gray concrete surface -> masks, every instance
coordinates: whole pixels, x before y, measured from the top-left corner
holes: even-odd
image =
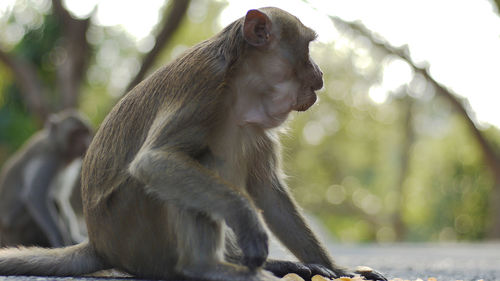
[[[389,279],[398,278],[410,280],[422,279],[426,280],[430,277],[434,277],[438,280],[488,280],[495,281],[500,280],[500,243],[483,243],[479,244],[401,244],[379,245],[331,245],[330,249],[332,254],[336,256],[339,264],[353,267],[359,265],[367,265],[384,273]]]
[[[329,244],[329,249],[339,265],[354,267],[360,265],[369,266],[382,272],[390,279],[399,278],[407,280],[415,280],[419,278],[425,281],[431,277],[435,277],[438,281],[457,280],[471,280],[500,281],[500,242],[498,243],[482,243],[472,244],[468,243],[448,244],[392,244],[378,245],[374,244],[364,245],[353,245]],[[23,280],[34,281],[46,281],[50,280],[65,281],[83,281],[94,280],[98,278],[54,278],[32,277],[0,277],[0,281],[19,281]],[[289,254],[282,250],[276,244],[272,245],[272,257],[285,257]],[[97,280],[124,280],[117,278],[100,278]]]

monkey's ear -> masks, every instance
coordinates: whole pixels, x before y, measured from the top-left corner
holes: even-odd
[[[45,127],[49,132],[50,133],[55,133],[55,132],[57,129],[59,121],[57,116],[55,114],[51,114],[47,119],[45,123]]]
[[[271,39],[271,31],[272,23],[267,15],[258,10],[249,10],[246,15],[243,27],[243,34],[246,41],[251,45],[257,47],[264,47],[268,45]]]

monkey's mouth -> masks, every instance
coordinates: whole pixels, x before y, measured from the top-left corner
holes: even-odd
[[[294,109],[294,110],[302,112],[305,111],[311,107],[317,100],[317,96],[315,92],[311,90],[312,91],[300,99],[300,96],[297,105]]]

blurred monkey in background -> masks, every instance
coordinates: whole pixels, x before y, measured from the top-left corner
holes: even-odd
[[[69,233],[73,242],[78,243],[82,242],[87,238],[87,234],[85,222],[83,215],[83,210],[81,192],[81,174],[82,158],[77,158],[68,165],[62,170],[58,174],[54,180],[50,188],[49,200],[53,200],[57,207],[59,216],[63,226],[65,226]]]
[[[75,186],[68,177],[64,180],[64,174],[65,168],[72,167],[79,175],[81,164],[81,159],[89,146],[92,136],[92,130],[87,120],[80,114],[73,110],[67,110],[57,114],[51,115],[44,128],[29,139],[26,144],[5,163],[0,174],[0,246],[33,245],[51,247],[70,245],[81,241],[82,236],[73,238],[68,223],[68,215],[73,221],[75,213],[69,207],[69,195]],[[53,186],[61,186],[55,193]],[[73,174],[73,182],[78,178]],[[72,212],[69,216],[66,212]]]

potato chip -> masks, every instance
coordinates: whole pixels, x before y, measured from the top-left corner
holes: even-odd
[[[357,266],[356,269],[357,272],[372,272],[373,270],[373,269],[367,266]]]
[[[316,275],[312,277],[311,281],[331,281],[331,279],[325,277],[320,275]]]
[[[294,273],[290,273],[281,278],[282,281],[306,281],[303,278],[298,275]]]

